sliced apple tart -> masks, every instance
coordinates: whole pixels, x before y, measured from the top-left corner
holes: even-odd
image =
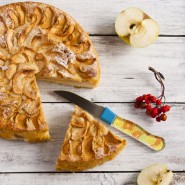
[[[0,7],[0,137],[8,139],[22,139],[26,141],[42,141],[50,138],[46,121],[43,114],[39,91],[37,86],[35,77],[44,80],[69,85],[81,87],[95,87],[98,83],[100,74],[98,57],[96,52],[88,35],[79,25],[74,19],[64,12],[54,7],[42,3],[28,2],[11,4]]]
[[[87,112],[76,106],[75,110],[73,114],[68,128],[66,134],[63,144],[61,152],[57,162],[57,167],[56,165],[57,170],[66,171],[71,171],[73,172],[85,170],[102,164],[107,161],[112,160],[126,145],[126,141],[116,136],[107,128],[100,122],[96,120],[89,114]]]

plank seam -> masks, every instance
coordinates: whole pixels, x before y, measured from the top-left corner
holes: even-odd
[[[1,176],[3,174],[50,174],[48,173],[57,174],[63,174],[65,173],[70,174],[75,172],[60,172],[55,171],[57,172],[51,171],[44,172],[40,171],[41,172],[37,171],[39,172],[0,172]],[[75,173],[79,174],[83,173],[81,174],[92,173],[94,174],[99,173],[138,173],[141,171],[84,171],[82,172],[76,172]],[[185,171],[173,171],[173,173],[185,173]]]
[[[132,104],[136,102],[92,102],[95,103],[105,103],[112,104],[110,103],[121,104]],[[73,102],[41,102],[44,104],[57,104],[59,103],[64,104],[68,104]],[[181,105],[185,105],[185,102],[164,102],[166,103],[176,105],[180,104]]]
[[[119,36],[115,34],[89,34],[89,36],[93,37],[102,36]],[[185,35],[166,35],[163,34],[159,35],[159,37],[185,37]]]

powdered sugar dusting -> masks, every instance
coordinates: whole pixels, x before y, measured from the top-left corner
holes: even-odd
[[[4,71],[8,70],[9,67],[8,66],[4,66],[0,65],[0,69],[2,69]]]
[[[11,110],[8,106],[6,109],[5,108],[2,114],[5,119],[8,118],[12,111]]]
[[[51,50],[53,51],[56,52],[54,51],[59,52],[64,51],[66,47],[63,43],[61,43],[57,45]]]
[[[96,58],[95,54],[93,53],[95,52],[89,51],[85,52],[81,54],[79,54],[78,53],[77,58],[83,60],[92,59]]]
[[[110,147],[109,145],[110,152],[114,152],[116,150],[116,146],[112,145]]]
[[[5,34],[1,34],[3,35],[0,35],[0,45],[5,46],[6,42],[6,39]]]
[[[64,70],[61,70],[57,72],[63,76],[63,77],[67,78],[71,78],[71,74],[68,72]]]
[[[88,72],[93,70],[97,71],[95,70],[97,66],[97,64],[96,60],[93,64],[89,65],[84,65],[80,67],[82,68],[80,68],[82,72]]]
[[[35,36],[39,36],[42,35],[43,32],[40,28],[36,27],[36,28],[31,30],[27,36],[25,40],[25,44],[26,43],[29,45],[31,41],[32,41]]]
[[[0,101],[1,101],[6,98],[6,94],[4,92],[0,92]]]
[[[55,55],[54,59],[56,62],[66,68],[68,68],[68,63],[67,59],[64,59],[60,57],[56,56]]]
[[[48,65],[48,70],[51,71],[53,70],[53,66],[52,65]]]
[[[95,154],[95,158],[98,159],[104,157],[102,156],[106,156],[105,155],[103,151],[103,148],[97,148]]]
[[[4,31],[6,30],[4,23],[0,20],[0,34]]]
[[[0,20],[0,28],[4,27],[4,23]]]
[[[6,90],[4,86],[0,88],[0,91],[5,91]]]
[[[28,22],[24,24],[25,25],[20,26],[16,29],[15,30],[17,33],[18,37],[21,35],[24,30],[28,27],[29,23]]]
[[[97,69],[96,71],[97,66],[97,62],[96,61],[91,65],[84,65],[80,67],[80,70],[85,73],[86,73],[88,77],[95,77],[97,74]]]
[[[6,11],[0,13],[0,14],[3,19],[3,20],[5,23],[7,27],[11,27],[13,25],[13,21],[10,19],[9,14],[8,14],[11,9],[12,12],[12,9],[8,8],[7,7]]]
[[[29,35],[30,38],[33,38],[35,36],[41,36],[43,32],[42,29],[38,28],[36,28],[32,30],[31,31]]]
[[[85,33],[83,33],[85,32],[81,33],[80,39],[82,43],[83,42],[87,41],[87,37]]]
[[[74,52],[73,52],[63,44],[61,43],[57,45],[52,49],[53,52],[57,52],[61,54],[60,55],[56,55],[54,58],[57,62],[59,64],[65,67],[66,68],[68,68],[68,63],[73,63],[74,59],[75,61],[75,56]]]
[[[31,3],[27,2],[25,3],[24,4],[25,9],[26,7],[26,12],[29,14],[33,14],[34,10],[35,7],[39,5],[38,4],[33,2]]]

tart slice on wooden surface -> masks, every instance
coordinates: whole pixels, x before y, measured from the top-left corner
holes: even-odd
[[[96,120],[89,114],[87,112],[76,106],[75,110],[73,114],[68,128],[65,137],[59,158],[58,159],[56,169],[63,171],[80,171],[94,167],[102,164],[107,161],[112,160],[126,145],[126,141],[116,136],[107,128],[99,121]]]
[[[64,12],[52,6],[46,4],[33,2],[22,2],[6,5],[0,7],[0,137],[8,139],[22,139],[26,141],[34,142],[46,140],[50,138],[47,124],[44,117],[38,88],[36,83],[35,76],[39,79],[47,80],[52,82],[81,87],[95,87],[98,83],[100,74],[98,57],[96,52],[88,35],[74,19]]]

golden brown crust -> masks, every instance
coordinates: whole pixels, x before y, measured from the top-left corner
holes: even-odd
[[[94,167],[112,159],[125,147],[126,141],[116,136],[101,123],[97,121],[89,114],[78,107],[77,106],[74,112],[64,140],[61,152],[57,162],[57,167],[56,165],[57,170],[68,171],[79,171]]]
[[[16,131],[5,129],[1,129],[0,132],[0,137],[5,138],[3,139],[18,140],[24,140],[26,142],[37,142],[50,140],[50,138],[49,131],[47,130],[28,131],[30,132],[26,131]]]
[[[111,160],[114,159],[121,150],[124,149],[125,145],[121,145],[123,146],[120,146],[116,152],[111,154],[110,155],[103,158],[94,160],[86,161],[80,161],[76,162],[66,161],[60,160],[60,159],[57,161],[56,170],[61,171],[67,171],[76,172],[85,170],[101,165],[106,162]]]
[[[6,137],[8,131],[12,132],[10,135],[21,132],[34,132],[39,131],[48,132],[48,127],[44,117],[38,88],[36,82],[35,77],[48,81],[81,87],[87,87],[91,88],[96,86],[99,81],[100,71],[98,57],[96,52],[88,35],[74,19],[64,12],[52,6],[43,3],[27,2],[20,2],[7,5],[0,7],[0,129],[6,133],[0,135],[1,137]],[[7,136],[8,140],[11,137]],[[46,138],[44,137],[36,137],[39,138]],[[28,141],[29,139],[23,138]]]

